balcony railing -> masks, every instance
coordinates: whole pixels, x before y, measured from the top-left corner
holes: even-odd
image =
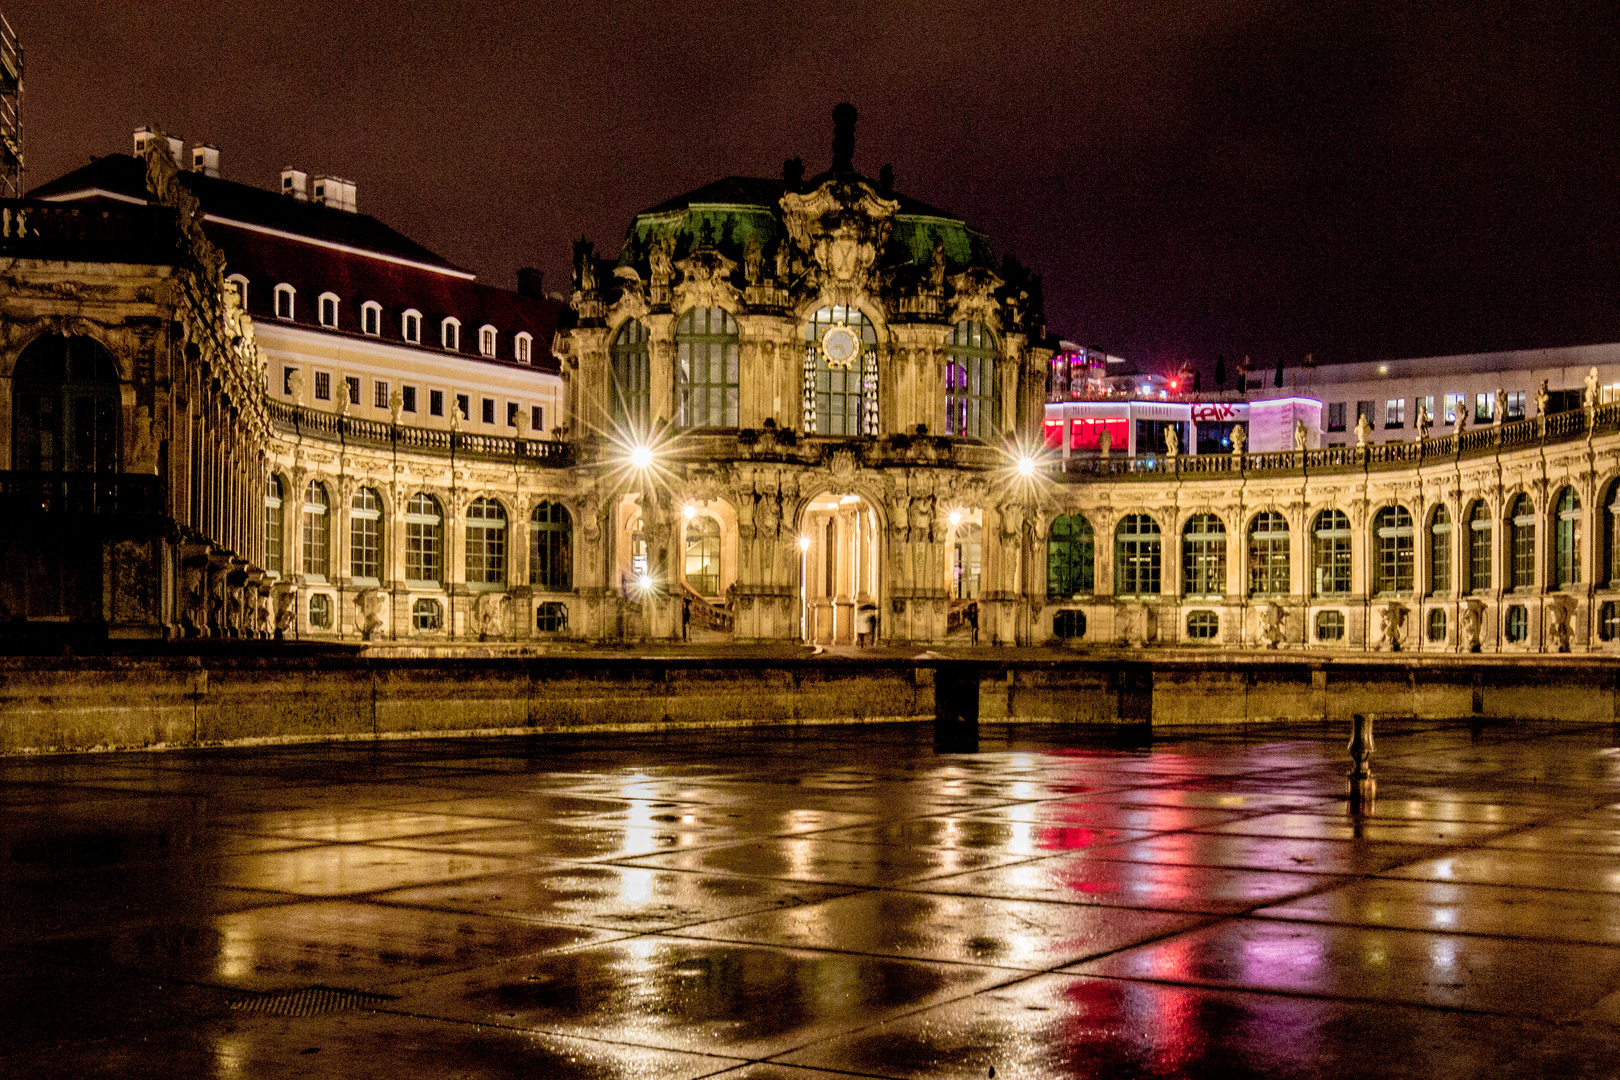
[[[572,444],[554,440],[532,440],[393,424],[349,417],[266,398],[266,405],[272,421],[281,431],[348,443],[434,454],[454,455],[506,461],[521,460],[548,467],[567,467],[575,462]]]
[[[25,200],[0,200],[0,256],[29,259],[123,263],[168,263],[177,259],[179,234],[173,211],[165,207],[94,203],[59,203]]]
[[[0,471],[0,513],[9,519],[39,515],[117,515],[128,516],[161,515],[165,510],[163,482],[159,476],[145,474]]]

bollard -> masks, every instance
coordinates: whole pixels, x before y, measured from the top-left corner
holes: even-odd
[[[1348,777],[1349,808],[1352,815],[1358,817],[1372,812],[1376,789],[1376,782],[1372,775],[1369,760],[1375,750],[1372,715],[1354,714],[1353,719],[1353,730],[1348,749],[1353,765]]]
[[[979,693],[980,665],[970,662],[940,663],[935,670],[935,752],[940,753],[978,753]]]

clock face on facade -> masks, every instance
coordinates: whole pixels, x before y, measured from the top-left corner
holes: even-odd
[[[824,334],[821,341],[821,349],[829,367],[848,368],[852,366],[860,350],[860,342],[854,331],[847,324],[839,323],[830,327]]]

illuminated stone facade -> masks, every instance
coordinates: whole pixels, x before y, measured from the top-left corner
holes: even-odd
[[[635,216],[616,259],[577,247],[568,314],[542,350],[561,364],[531,375],[491,367],[488,379],[550,414],[542,430],[505,433],[457,410],[435,425],[340,391],[323,402],[301,384],[306,372],[346,362],[316,336],[282,331],[272,359],[225,279],[232,272],[198,229],[160,139],[151,140],[148,207],[6,205],[7,292],[0,302],[0,379],[11,426],[5,495],[48,535],[98,536],[77,606],[30,601],[34,570],[11,576],[5,603],[17,629],[67,623],[154,636],[582,644],[630,640],[1265,648],[1458,652],[1606,650],[1616,633],[1613,505],[1620,468],[1620,406],[1601,404],[1414,442],[1254,454],[1118,454],[1052,463],[1040,448],[1048,348],[1036,277],[998,261],[967,224],[841,166],[812,180],[728,178]],[[105,350],[118,453],[90,464],[41,459],[39,386],[28,351],[66,334]],[[13,566],[35,566],[49,551],[14,539]],[[104,501],[77,505],[49,492],[83,489]]]

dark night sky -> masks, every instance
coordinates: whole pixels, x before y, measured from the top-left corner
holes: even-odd
[[[1153,0],[1026,5],[1015,15],[987,16],[985,4],[539,3],[308,4],[294,0],[160,5],[0,0],[26,47],[29,184],[41,183],[106,151],[128,152],[130,131],[142,121],[221,148],[226,177],[269,187],[284,164],[356,179],[361,207],[497,284],[512,284],[517,265],[538,264],[560,285],[571,239],[583,233],[615,252],[632,212],[725,174],[777,175],[784,157],[802,155],[813,174],[830,162],[830,107],[847,98],[861,109],[855,164],[870,175],[892,161],[901,191],[960,213],[1044,276],[1051,329],[1158,369],[1251,353],[1261,366],[1313,352],[1324,361],[1620,340],[1620,12],[1614,3],[1380,3]]]

